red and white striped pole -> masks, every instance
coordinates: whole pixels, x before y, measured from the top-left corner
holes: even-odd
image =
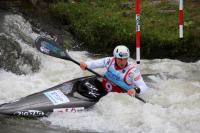
[[[179,0],[179,38],[183,38],[183,0]]]
[[[136,63],[139,64],[140,64],[140,0],[136,0]]]

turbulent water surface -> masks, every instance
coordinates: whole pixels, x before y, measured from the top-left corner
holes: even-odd
[[[49,117],[38,119],[7,118],[1,117],[0,126],[0,132],[5,133],[24,133],[28,132],[35,133],[41,132],[46,133],[83,132],[109,132],[152,133],[200,133],[200,61],[193,63],[185,63],[177,60],[161,59],[155,59],[153,60],[141,60],[141,73],[145,75],[144,78],[150,88],[147,93],[142,96],[148,103],[144,104],[136,99],[123,94],[111,93],[101,99],[90,111],[86,111],[75,113],[52,113]],[[29,52],[34,54],[35,58],[38,58],[41,62],[40,69],[38,73],[29,72],[29,66],[24,66],[20,68],[29,73],[26,75],[19,75],[0,69],[0,103],[14,101],[28,95],[48,88],[68,80],[92,74],[85,71],[81,71],[79,67],[71,62],[62,60],[44,55],[40,53],[34,48],[27,44],[28,40],[34,40],[38,35],[31,30],[31,25],[20,16],[10,14],[12,15],[6,15],[2,21],[1,27],[5,28],[1,35],[3,34],[16,40],[22,48],[24,52]],[[91,60],[92,58],[87,52],[79,51],[71,51],[70,55],[78,61],[82,61]],[[96,72],[103,73],[105,69],[97,69]],[[129,62],[136,62],[132,58]]]

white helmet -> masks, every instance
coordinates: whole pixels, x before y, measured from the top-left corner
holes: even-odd
[[[122,45],[120,45],[116,47],[113,52],[113,56],[117,58],[129,58],[130,54],[129,50],[126,46]]]

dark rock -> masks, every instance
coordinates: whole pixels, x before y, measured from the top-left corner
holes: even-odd
[[[22,51],[20,45],[15,41],[14,41],[10,38],[5,37],[4,35],[0,35],[0,68],[6,70],[6,71],[10,71],[17,74],[27,74],[31,72],[36,72],[39,70],[40,62],[38,59],[34,59],[34,57],[32,54],[28,53],[22,53]],[[22,67],[25,66],[29,68],[30,70],[31,71],[23,70]]]

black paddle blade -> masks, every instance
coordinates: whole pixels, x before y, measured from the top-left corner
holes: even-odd
[[[41,52],[45,54],[59,58],[66,59],[70,59],[70,58],[66,52],[61,48],[59,48],[61,47],[57,45],[55,41],[49,38],[42,36],[41,36],[37,38],[35,42],[36,48]]]

